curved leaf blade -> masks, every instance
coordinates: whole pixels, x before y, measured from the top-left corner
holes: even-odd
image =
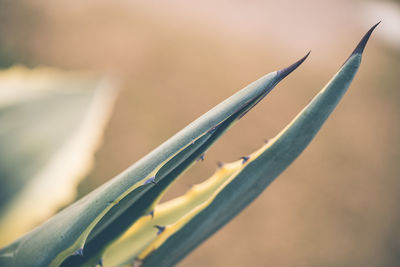
[[[235,94],[199,118],[119,175],[65,209],[23,237],[6,247],[0,250],[0,265],[13,266],[57,266],[76,251],[81,253],[87,238],[92,230],[107,213],[114,207],[126,208],[132,205],[118,205],[119,202],[136,189],[136,193],[131,197],[135,200],[157,185],[145,182],[155,171],[159,170],[167,161],[175,156],[194,141],[206,133],[214,134],[213,128],[238,115],[231,123],[237,120],[243,114],[249,110],[269,92],[275,85],[303,62],[305,57],[283,71],[274,72],[266,75]],[[180,160],[185,163],[182,169],[190,165],[195,159],[191,153]],[[231,125],[227,123],[220,131],[216,131],[214,137],[218,137]],[[155,201],[160,192],[158,191],[150,195]],[[176,167],[170,169],[167,173],[172,173]],[[207,149],[212,142],[202,148]],[[147,204],[152,202],[147,198]],[[126,215],[127,209],[122,213]],[[199,153],[199,149],[193,152]],[[118,237],[119,233],[112,238]]]
[[[174,224],[167,226],[154,243],[149,245],[147,250],[139,258],[142,262],[142,266],[172,266],[178,262],[195,248],[229,221],[240,212],[265,190],[268,185],[294,161],[313,139],[347,90],[359,67],[363,50],[372,32],[378,24],[376,24],[365,35],[340,70],[316,96],[295,118],[291,123],[254,156],[249,158],[245,164],[246,166],[237,173],[232,180],[219,189],[211,199],[201,207],[181,219]]]
[[[74,255],[67,259],[62,265],[65,266],[75,266],[80,265],[86,262],[95,263],[100,260],[100,256],[109,243],[115,240],[120,236],[138,219],[145,213],[150,211],[157,203],[163,194],[171,184],[175,181],[177,177],[193,164],[217,139],[239,119],[267,95],[273,87],[282,79],[292,72],[296,68],[307,58],[308,54],[307,55],[287,68],[278,71],[269,85],[257,95],[251,98],[242,105],[236,108],[235,112],[230,115],[220,123],[208,130],[184,149],[183,149],[164,164],[160,168],[156,173],[153,179],[153,184],[146,188],[138,198],[135,192],[129,193],[134,197],[124,202],[124,209],[119,205],[115,206],[116,213],[121,214],[111,220],[106,216],[97,225],[105,229],[101,232],[96,230],[97,226],[92,230],[96,235],[90,234],[82,255]]]

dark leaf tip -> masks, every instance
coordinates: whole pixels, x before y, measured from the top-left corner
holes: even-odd
[[[277,83],[283,79],[296,69],[296,68],[302,64],[309,55],[311,52],[310,50],[305,56],[288,67],[285,68],[277,71],[277,74],[278,78],[276,83]]]
[[[360,41],[357,46],[354,50],[350,56],[357,54],[362,54],[369,39],[371,35],[374,30],[381,22],[380,20],[379,22],[372,26],[363,37]]]

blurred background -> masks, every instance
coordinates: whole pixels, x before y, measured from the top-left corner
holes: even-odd
[[[0,68],[7,69],[17,64],[31,68],[54,67],[65,71],[87,70],[119,76],[120,90],[101,145],[95,154],[93,168],[78,186],[78,198],[116,175],[213,106],[262,75],[289,65],[311,50],[311,55],[301,67],[279,84],[271,94],[215,144],[206,155],[206,160],[193,166],[167,194],[166,199],[182,194],[193,184],[204,180],[212,174],[218,161],[228,162],[250,153],[262,145],[263,141],[274,136],[290,121],[326,83],[343,63],[366,31],[375,23],[382,20],[367,46],[361,67],[348,93],[309,147],[263,194],[242,213],[182,261],[178,266],[400,266],[400,170],[399,123],[400,105],[400,6],[398,1],[327,0],[283,1],[244,0],[218,1],[169,1],[119,0],[109,1],[47,0],[27,1],[0,0]]]

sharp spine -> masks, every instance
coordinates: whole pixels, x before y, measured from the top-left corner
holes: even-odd
[[[149,178],[144,182],[144,186],[146,184],[152,183],[153,184],[157,184],[155,180],[155,176],[153,176]]]
[[[198,163],[200,161],[203,162],[205,158],[205,154],[204,154],[200,155],[200,156],[197,160]]]
[[[248,156],[244,156],[239,159],[242,159],[242,164],[244,164],[251,158]]]
[[[83,256],[83,248],[80,248],[74,252],[73,255],[79,256]]]
[[[154,225],[154,227],[158,229],[157,235],[159,235],[164,231],[166,227],[164,226]]]
[[[154,217],[154,210],[152,210],[147,214],[150,215],[153,219]]]

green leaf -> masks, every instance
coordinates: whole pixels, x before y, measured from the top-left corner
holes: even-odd
[[[308,55],[306,56],[288,68],[277,72],[270,84],[270,88],[267,87],[258,94],[242,104],[238,105],[232,114],[210,129],[203,133],[196,139],[192,141],[177,153],[160,165],[152,179],[156,185],[151,184],[148,188],[142,190],[139,195],[137,191],[132,192],[125,198],[98,223],[89,236],[86,243],[83,256],[75,255],[63,262],[63,266],[74,266],[86,263],[93,264],[99,261],[102,253],[107,246],[121,235],[138,219],[145,213],[150,212],[160,199],[171,183],[175,181],[178,176],[195,162],[233,123],[239,119],[261,100],[281,79],[287,75],[303,62]],[[230,98],[228,101],[224,101],[222,104],[230,102]],[[241,93],[242,91],[231,97],[232,98]],[[248,87],[242,90],[248,90]],[[136,189],[141,191],[141,188]]]
[[[171,266],[175,264],[201,243],[224,225],[254,200],[258,195],[262,193],[269,184],[293,162],[312,140],[347,90],[359,67],[363,50],[373,30],[379,24],[376,24],[367,32],[351,55],[333,78],[321,91],[296,117],[287,127],[258,152],[246,159],[242,168],[230,178],[223,186],[219,187],[211,198],[184,216],[174,224],[166,225],[163,231],[139,258],[142,262],[142,266]]]
[[[6,247],[0,250],[0,265],[13,266],[57,266],[63,263],[69,265],[94,263],[101,252],[110,242],[119,236],[138,218],[151,208],[157,201],[159,197],[175,178],[187,168],[212,145],[215,140],[236,121],[262,99],[274,86],[302,63],[305,57],[288,68],[268,74],[243,89],[209,111],[119,175],[68,207],[28,234]],[[72,256],[64,262],[66,258],[74,254],[81,254],[83,251],[83,256]],[[155,183],[146,183],[154,180]]]

